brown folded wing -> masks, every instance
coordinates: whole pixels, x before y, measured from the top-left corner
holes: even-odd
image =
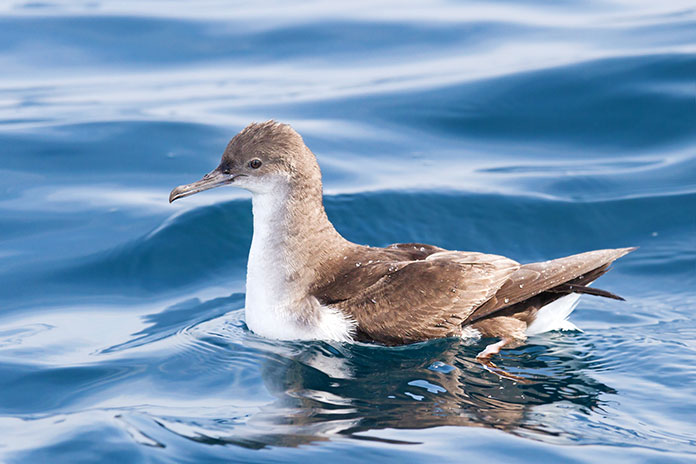
[[[424,259],[412,261],[394,261],[351,272],[369,275],[365,280],[374,280],[376,272],[382,272],[381,276],[367,287],[354,287],[350,298],[332,302],[332,306],[340,309],[355,319],[358,324],[358,339],[373,341],[392,345],[408,343],[435,338],[460,335],[462,324],[474,310],[490,299],[520,266],[517,262],[501,256],[469,252],[440,251],[430,254]]]
[[[492,297],[469,315],[464,324],[469,324],[481,319],[492,315],[501,310],[567,283],[608,264],[634,250],[636,248],[623,248],[592,251],[549,261],[524,265],[509,278]]]

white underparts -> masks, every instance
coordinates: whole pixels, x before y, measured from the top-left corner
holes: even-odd
[[[536,318],[528,327],[525,334],[529,336],[556,330],[581,330],[567,319],[576,306],[580,297],[580,294],[569,294],[558,299],[547,305],[542,307],[537,313]]]
[[[466,326],[468,327],[463,327],[461,337],[465,344],[473,344],[481,339],[481,334],[479,330],[472,328],[474,327]]]
[[[292,275],[291,258],[283,248],[284,236],[288,228],[285,219],[285,192],[281,191],[285,186],[279,184],[275,191],[263,192],[255,192],[253,198],[253,208],[254,228],[247,269],[245,315],[247,325],[253,332],[268,338],[291,340],[299,339],[303,340],[316,339],[338,341],[351,341],[356,323],[337,309],[321,306],[315,298],[294,287],[288,276]]]

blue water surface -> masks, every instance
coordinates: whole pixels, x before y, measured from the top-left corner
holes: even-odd
[[[693,462],[696,458],[696,10],[693,0],[658,2],[644,0],[447,2],[352,1],[348,2],[247,2],[164,0],[6,0],[0,8],[0,460],[7,463],[402,462]],[[640,246],[601,279],[601,287],[625,296],[626,302],[584,296],[571,319],[584,331],[543,334],[494,358],[495,364],[526,381],[497,377],[474,360],[487,341],[472,345],[451,338],[392,349],[378,346],[264,340],[247,330],[243,315],[245,267],[253,227],[248,193],[219,188],[170,205],[166,200],[172,187],[195,180],[216,166],[227,141],[246,124],[273,118],[293,125],[317,155],[324,174],[327,211],[339,231],[350,240],[375,246],[416,241],[452,248],[502,254],[526,263],[599,248]]]

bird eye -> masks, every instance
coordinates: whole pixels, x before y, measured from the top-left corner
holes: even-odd
[[[229,168],[227,168],[223,170],[223,173],[226,174],[230,174],[230,172],[231,172]]]
[[[253,159],[247,164],[253,169],[257,169],[262,166],[262,161],[258,159]]]

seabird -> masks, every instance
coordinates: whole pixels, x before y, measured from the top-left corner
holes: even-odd
[[[215,187],[229,185],[246,189],[252,193],[253,233],[247,268],[245,314],[248,327],[261,336],[278,339],[375,342],[386,345],[402,345],[441,337],[498,338],[477,356],[485,361],[502,348],[521,345],[527,336],[551,330],[576,328],[566,319],[583,293],[622,300],[618,295],[587,286],[607,271],[613,261],[634,250],[630,248],[597,250],[539,263],[522,264],[503,256],[465,251],[449,251],[436,246],[417,243],[396,244],[383,248],[354,244],[340,235],[327,217],[323,204],[321,172],[315,156],[289,125],[270,121],[250,124],[231,140],[224,151],[220,165],[197,182],[177,187],[170,193],[169,202]]]

